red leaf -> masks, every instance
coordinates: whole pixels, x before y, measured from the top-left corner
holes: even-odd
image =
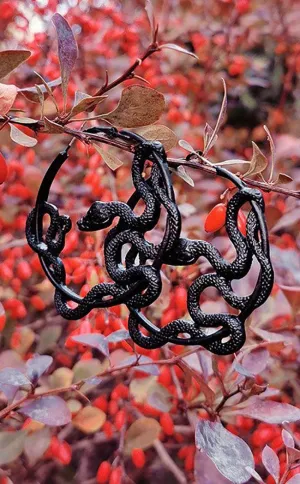
[[[290,479],[285,483],[287,484],[300,484],[300,474],[296,474],[298,475],[295,475]]]
[[[252,453],[248,445],[240,438],[234,435],[223,427],[222,423],[216,422],[212,422],[205,420],[200,420],[197,425],[195,437],[196,447],[206,453],[213,462],[221,474],[236,484],[241,484],[246,482],[250,479],[250,475],[245,467],[254,468],[254,461]]]
[[[266,445],[263,450],[262,455],[262,462],[266,469],[269,473],[274,479],[276,483],[277,483],[279,479],[280,469],[280,465],[279,460],[276,453],[267,445]]]
[[[252,351],[248,353],[246,353],[242,361],[242,366],[253,374],[255,375],[259,374],[265,369],[268,362],[269,357],[269,353],[267,349],[265,348],[257,348]]]
[[[106,356],[109,356],[108,343],[106,339],[103,335],[96,333],[86,333],[88,334],[83,334],[75,336],[72,337],[72,340],[83,344],[97,349],[103,354]]]
[[[71,421],[71,413],[67,405],[63,399],[57,396],[46,396],[38,399],[22,407],[19,412],[33,419],[43,423],[50,426],[58,426],[65,425]]]
[[[196,452],[194,462],[194,470],[195,484],[210,484],[214,483],[221,484],[228,484],[232,482],[223,476],[218,470],[211,459],[203,452]]]
[[[236,408],[232,407],[232,409],[226,408],[226,414],[235,415],[241,415],[259,420],[267,423],[274,424],[281,424],[286,421],[289,422],[294,422],[300,420],[300,409],[288,404],[271,401],[262,400],[259,398],[255,398],[257,399],[251,401],[250,405],[244,407]]]
[[[62,83],[62,87],[65,109],[66,107],[67,87],[69,82],[70,74],[75,64],[77,58],[78,52],[77,44],[74,35],[70,26],[68,23],[60,14],[56,13],[52,18],[52,21],[55,27],[57,32],[58,46],[58,52],[60,64]]]
[[[283,429],[282,432],[282,439],[286,447],[289,447],[294,448],[295,445],[293,437],[287,430]]]
[[[33,358],[29,359],[26,364],[27,369],[26,373],[30,380],[39,378],[41,375],[45,373],[48,368],[49,368],[53,361],[53,357],[46,355],[34,355]]]

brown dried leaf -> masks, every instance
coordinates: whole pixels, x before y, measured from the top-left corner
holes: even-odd
[[[250,165],[248,170],[244,175],[245,177],[250,175],[252,176],[256,174],[262,173],[266,168],[268,165],[268,161],[264,154],[261,151],[254,141],[252,141],[253,150],[253,154],[252,157],[250,161]]]
[[[44,117],[44,119],[45,127],[47,128],[47,132],[52,133],[63,133],[64,131],[64,127],[50,120],[46,117]]]
[[[287,184],[293,181],[293,178],[292,178],[288,175],[281,173],[279,173],[276,180],[274,181],[274,185]]]
[[[132,424],[127,431],[125,436],[124,451],[125,455],[130,455],[134,448],[138,448],[147,449],[152,446],[154,442],[159,436],[161,429],[160,424],[155,419],[151,418],[141,417]]]
[[[66,109],[67,90],[70,74],[74,66],[77,59],[78,54],[78,50],[77,43],[71,28],[67,21],[60,14],[56,13],[52,18],[52,21],[56,29],[57,34],[58,46],[58,52],[60,64],[62,83],[62,87],[64,102],[64,106]]]
[[[86,111],[90,111],[94,110],[97,105],[104,100],[107,96],[93,96],[85,95],[86,96],[77,101],[76,96],[75,98],[75,104],[72,109],[70,113],[70,115],[75,116],[80,113]]]
[[[167,127],[163,125],[149,125],[151,126],[144,127],[136,130],[137,133],[144,137],[148,140],[155,141],[160,141],[163,145],[166,151],[168,151],[173,148],[177,144],[178,140],[177,136],[172,130]]]
[[[92,143],[92,144],[96,150],[100,155],[105,163],[113,170],[115,170],[124,164],[123,163],[123,162],[116,157],[112,151],[113,150],[106,150],[106,151],[96,143]]]
[[[97,432],[102,427],[106,420],[106,415],[100,408],[90,406],[86,406],[76,414],[72,421],[73,426],[85,433],[88,434]]]
[[[134,85],[123,89],[120,101],[117,108],[113,111],[102,116],[114,125],[128,128],[132,128],[150,125],[158,120],[165,108],[165,100],[163,95],[157,91],[148,87],[139,85]]]
[[[11,72],[30,57],[31,53],[29,50],[8,50],[0,52],[0,80]]]
[[[11,85],[1,84],[0,82],[0,115],[3,116],[10,110],[14,102],[18,92],[17,88],[15,85]]]
[[[20,130],[15,126],[14,125],[9,123],[11,128],[10,135],[11,139],[15,142],[23,146],[28,147],[32,147],[36,145],[37,144],[37,140],[27,135]]]

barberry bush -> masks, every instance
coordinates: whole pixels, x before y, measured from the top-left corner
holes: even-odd
[[[68,483],[108,484],[170,482],[206,484],[240,483],[295,484],[300,482],[300,386],[299,382],[300,248],[300,113],[299,108],[300,68],[299,2],[288,0],[259,2],[255,0],[146,1],[42,0],[33,1],[1,1],[0,18],[0,183],[0,300],[0,484]],[[247,343],[241,351],[233,356],[217,357],[200,347],[182,347],[169,344],[161,349],[145,350],[133,344],[128,336],[126,307],[95,310],[80,321],[65,321],[53,307],[53,288],[45,276],[37,256],[29,249],[24,233],[26,219],[46,169],[57,153],[71,141],[70,158],[57,177],[50,199],[76,222],[94,200],[127,200],[132,191],[129,147],[82,130],[93,125],[132,129],[150,140],[160,140],[165,146],[186,237],[211,241],[229,261],[235,255],[224,228],[227,201],[232,197],[233,186],[215,177],[215,163],[238,173],[250,185],[263,190],[276,282],[269,300],[252,315],[247,327]],[[108,280],[102,260],[103,231],[82,235],[74,227],[67,237],[63,255],[69,283],[83,296],[97,283]],[[211,269],[202,259],[195,266],[164,268],[162,296],[146,312],[159,327],[186,314],[187,289],[196,276]],[[203,306],[208,312],[226,312],[226,305],[214,289],[205,292]],[[236,290],[246,294],[252,290],[256,274],[254,267]],[[245,212],[239,212],[239,230],[245,232]]]

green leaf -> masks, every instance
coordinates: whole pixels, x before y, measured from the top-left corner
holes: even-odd
[[[28,432],[20,430],[22,431],[2,432],[0,434],[0,466],[12,462],[16,459],[22,454],[24,447],[25,439]]]
[[[37,353],[44,353],[54,348],[62,332],[62,327],[58,325],[54,325],[52,326],[46,327],[41,331],[39,341],[36,350]]]

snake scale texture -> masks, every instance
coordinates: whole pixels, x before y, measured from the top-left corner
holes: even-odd
[[[134,155],[132,165],[132,179],[135,191],[127,203],[117,201],[107,202],[95,201],[84,216],[76,223],[80,231],[97,231],[110,227],[117,216],[120,220],[107,234],[104,245],[104,255],[105,265],[112,282],[98,284],[91,289],[85,297],[81,297],[66,285],[66,274],[63,262],[59,256],[64,247],[66,234],[71,230],[71,220],[67,215],[59,215],[58,209],[47,201],[51,185],[60,168],[68,157],[68,148],[57,156],[48,170],[41,185],[35,207],[27,218],[26,234],[29,245],[39,256],[46,274],[55,287],[55,304],[58,311],[64,318],[72,320],[82,318],[95,308],[111,307],[122,303],[126,304],[130,312],[128,326],[131,337],[136,344],[147,349],[160,347],[167,343],[186,345],[201,345],[216,354],[223,355],[234,353],[242,347],[245,341],[245,321],[252,311],[264,303],[270,294],[273,284],[273,271],[270,259],[268,238],[264,215],[264,202],[260,191],[248,187],[237,177],[223,168],[216,167],[217,174],[232,181],[238,189],[227,204],[226,231],[236,251],[236,258],[231,262],[225,260],[217,249],[206,241],[181,238],[181,218],[175,198],[164,148],[160,142],[150,142],[135,134],[127,131],[118,131],[114,128],[92,128],[86,132],[100,132],[109,137],[132,143],[134,147]],[[190,320],[176,319],[161,329],[147,319],[141,310],[155,302],[162,290],[161,265],[185,266],[195,264],[201,257],[205,257],[211,265],[213,272],[201,275],[192,283],[188,291],[187,303]],[[237,313],[208,314],[203,312],[199,303],[202,292],[211,286],[216,288],[223,298]],[[232,281],[242,279],[249,272],[253,259],[257,260],[260,270],[256,285],[250,296],[239,296],[232,290]],[[163,237],[159,244],[152,244],[144,236],[156,226],[160,218],[162,209],[167,214]],[[251,205],[246,224],[246,237],[239,231],[237,222],[239,209],[247,202]],[[151,174],[146,180],[143,174],[147,160],[151,162]],[[141,199],[144,203],[144,210],[139,216],[133,210]],[[45,234],[43,234],[43,218],[46,213],[51,219]],[[122,264],[122,250],[127,243],[131,245]],[[69,306],[69,300],[78,304],[74,309]],[[148,335],[144,334],[142,327],[148,331]]]

